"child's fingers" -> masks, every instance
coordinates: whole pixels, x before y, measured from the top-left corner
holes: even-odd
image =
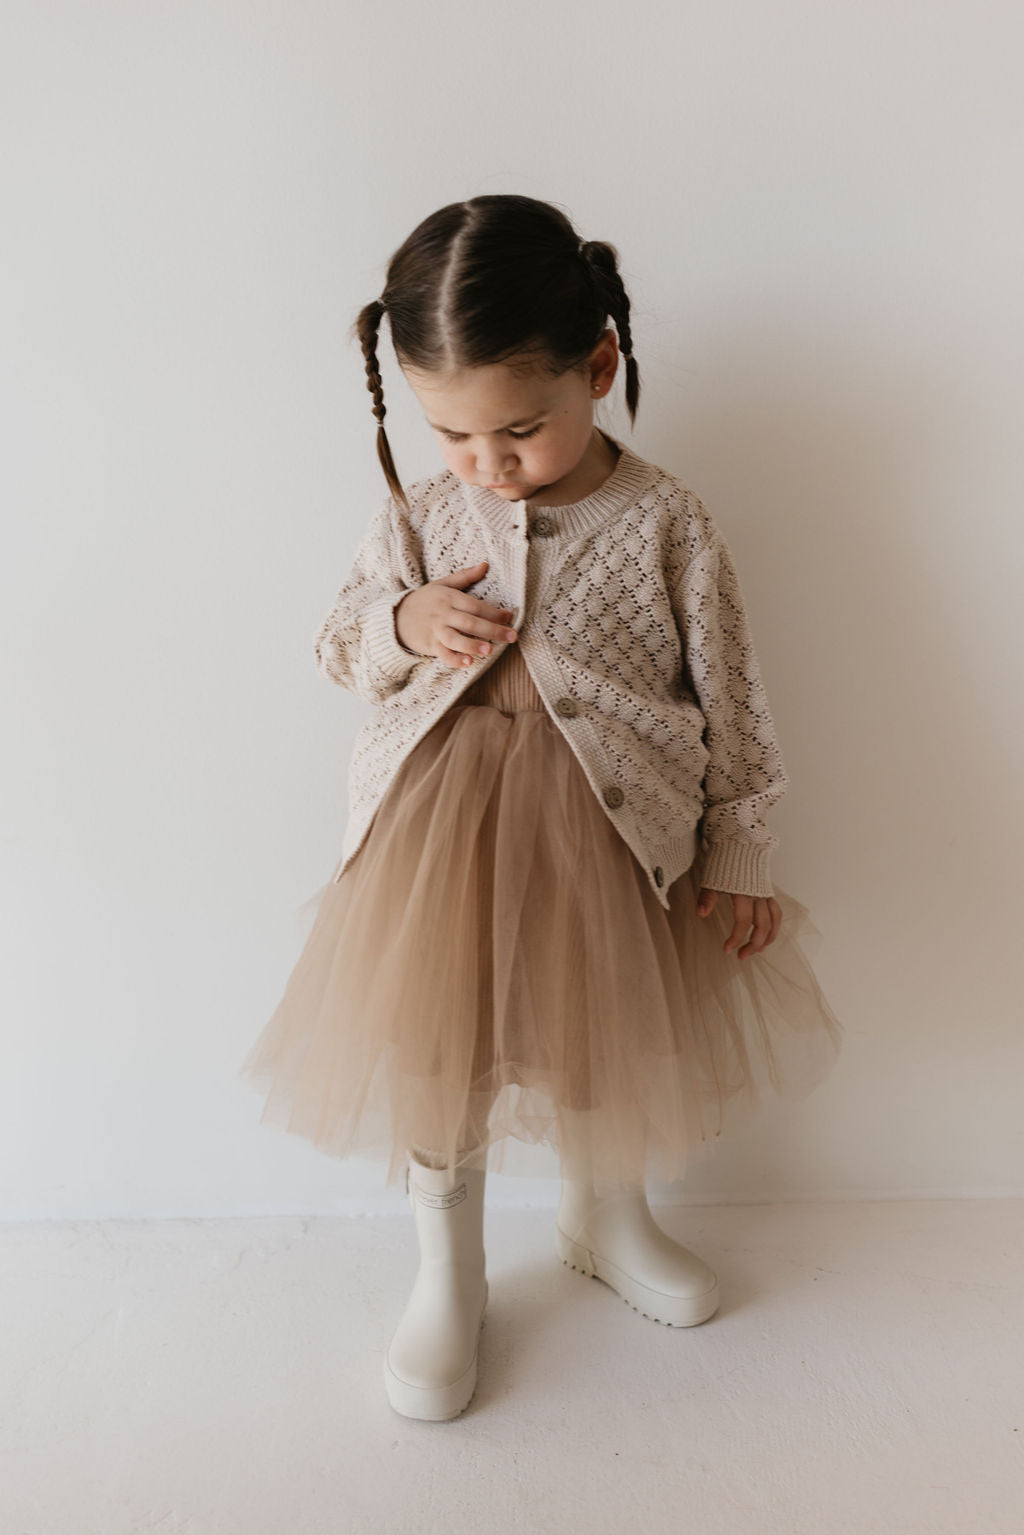
[[[753,952],[760,952],[775,940],[780,928],[782,915],[781,907],[775,898],[755,898],[733,893],[734,926],[724,944],[725,953],[738,948],[737,958],[741,959]],[[698,895],[697,912],[700,917],[708,915],[715,905],[719,892],[703,886]]]
[[[450,621],[437,625],[436,633],[445,636],[440,642],[439,657],[449,665],[463,667],[479,657],[489,657],[496,643],[512,643],[512,636],[518,637],[518,632],[506,620],[496,623],[484,617],[481,609],[501,615],[510,611],[497,605],[479,604],[479,600],[473,599],[478,605],[468,609],[452,604]]]
[[[781,907],[774,897],[766,898],[758,898],[754,899],[753,922],[754,932],[745,946],[739,950],[737,957],[742,959],[752,952],[760,952],[774,941],[781,924]]]
[[[752,924],[754,901],[752,897],[737,893],[732,893],[734,920],[733,928],[724,944],[724,952],[728,953],[744,942]]]
[[[781,925],[782,915],[781,906],[774,897],[758,898],[756,908],[764,908],[767,914],[765,920],[767,927],[767,931],[760,948],[766,948],[776,939]],[[755,930],[757,927],[757,917],[755,912]]]
[[[739,951],[737,956],[740,960],[750,953],[761,951],[769,940],[772,924],[771,914],[768,905],[767,899],[759,898],[754,903],[753,925],[754,931],[750,939]]]
[[[781,926],[782,916],[782,910],[780,904],[775,897],[771,897],[768,902],[772,917],[772,925],[770,934],[766,944],[769,944],[774,941],[778,934]]]
[[[748,895],[733,895],[732,900],[732,930],[725,942],[725,953],[738,948],[751,930],[751,918],[752,902]],[[746,903],[746,910],[743,910],[743,903]]]

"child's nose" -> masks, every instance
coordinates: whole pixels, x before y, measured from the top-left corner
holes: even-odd
[[[478,458],[478,470],[485,472],[496,478],[516,463],[516,456],[512,451],[499,450],[489,455],[485,455]]]

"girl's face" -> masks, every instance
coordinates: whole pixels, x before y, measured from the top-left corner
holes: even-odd
[[[515,374],[507,363],[475,367],[450,376],[403,368],[403,372],[434,431],[446,464],[463,482],[488,488],[507,501],[533,498],[540,491],[576,499],[576,490],[600,464],[607,473],[607,447],[594,428],[593,405],[609,389],[616,371],[618,354],[615,331],[608,329],[589,359],[586,373],[569,372],[554,380],[536,371]]]

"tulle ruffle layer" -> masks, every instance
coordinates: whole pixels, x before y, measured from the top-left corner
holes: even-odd
[[[240,1076],[266,1097],[262,1120],[305,1138],[329,1155],[387,1160],[386,1183],[399,1181],[409,1146],[435,1149],[451,1168],[471,1151],[496,1173],[537,1172],[514,1153],[516,1145],[549,1145],[567,1172],[585,1142],[588,1168],[599,1190],[678,1180],[726,1128],[732,1104],[754,1104],[765,1091],[803,1098],[832,1070],[843,1033],[805,952],[821,938],[804,905],[776,886],[782,928],[769,948],[740,960],[722,948],[733,924],[731,896],[721,893],[709,917],[696,916],[701,858],[672,885],[667,912],[596,798],[567,741],[542,707],[514,711],[460,701],[431,730],[400,768],[356,858],[341,879],[317,892],[315,919],[279,1004],[243,1063]]]

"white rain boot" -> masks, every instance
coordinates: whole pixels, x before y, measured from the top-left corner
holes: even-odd
[[[486,1169],[467,1160],[456,1165],[453,1179],[446,1168],[434,1168],[415,1147],[410,1153],[405,1181],[415,1217],[421,1261],[413,1290],[384,1358],[384,1371],[387,1396],[394,1410],[408,1417],[439,1422],[456,1417],[468,1406],[476,1387],[479,1334],[488,1298],[483,1239],[483,1218]]]
[[[556,1220],[556,1248],[563,1262],[585,1275],[597,1277],[621,1295],[626,1302],[647,1317],[671,1326],[691,1326],[707,1320],[719,1307],[719,1288],[716,1274],[699,1257],[670,1238],[654,1221],[643,1189],[623,1190],[599,1197],[589,1176],[589,1125],[586,1111],[563,1109],[566,1133],[561,1197]]]

